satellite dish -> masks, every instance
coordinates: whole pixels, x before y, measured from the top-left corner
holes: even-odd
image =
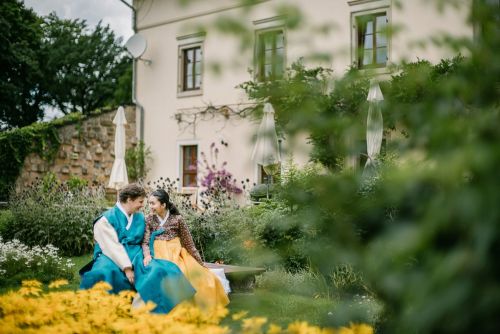
[[[125,47],[130,54],[131,54],[134,59],[137,59],[141,57],[145,51],[147,47],[147,43],[144,37],[139,34],[134,34],[133,36],[129,38],[125,44]]]

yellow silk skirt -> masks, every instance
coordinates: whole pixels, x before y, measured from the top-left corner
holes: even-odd
[[[196,291],[194,298],[194,304],[202,309],[210,312],[220,307],[225,306],[230,302],[219,279],[208,269],[199,264],[194,257],[191,256],[186,249],[182,247],[179,237],[177,237],[169,241],[163,240],[155,240],[153,245],[154,249],[154,257],[158,259],[163,259],[173,262],[179,267]]]

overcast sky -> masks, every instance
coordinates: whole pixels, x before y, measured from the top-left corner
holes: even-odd
[[[131,9],[124,4],[119,0],[24,0],[26,7],[31,7],[39,16],[44,16],[54,11],[60,18],[73,19],[77,18],[86,20],[89,26],[94,27],[101,19],[104,25],[109,25],[116,35],[123,38],[123,43],[133,34],[132,27],[132,14]],[[125,0],[130,4],[132,0]]]

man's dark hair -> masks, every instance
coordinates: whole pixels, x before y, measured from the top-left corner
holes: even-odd
[[[128,199],[134,200],[140,197],[146,197],[146,193],[144,189],[140,186],[137,184],[133,183],[126,186],[120,190],[119,195],[119,201],[122,203],[126,203]]]

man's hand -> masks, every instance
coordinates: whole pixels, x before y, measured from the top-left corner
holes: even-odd
[[[151,262],[152,258],[149,254],[148,256],[145,257],[143,261],[144,266],[146,266]]]
[[[134,273],[133,269],[130,267],[124,268],[124,272],[131,285],[134,285],[135,280]]]

